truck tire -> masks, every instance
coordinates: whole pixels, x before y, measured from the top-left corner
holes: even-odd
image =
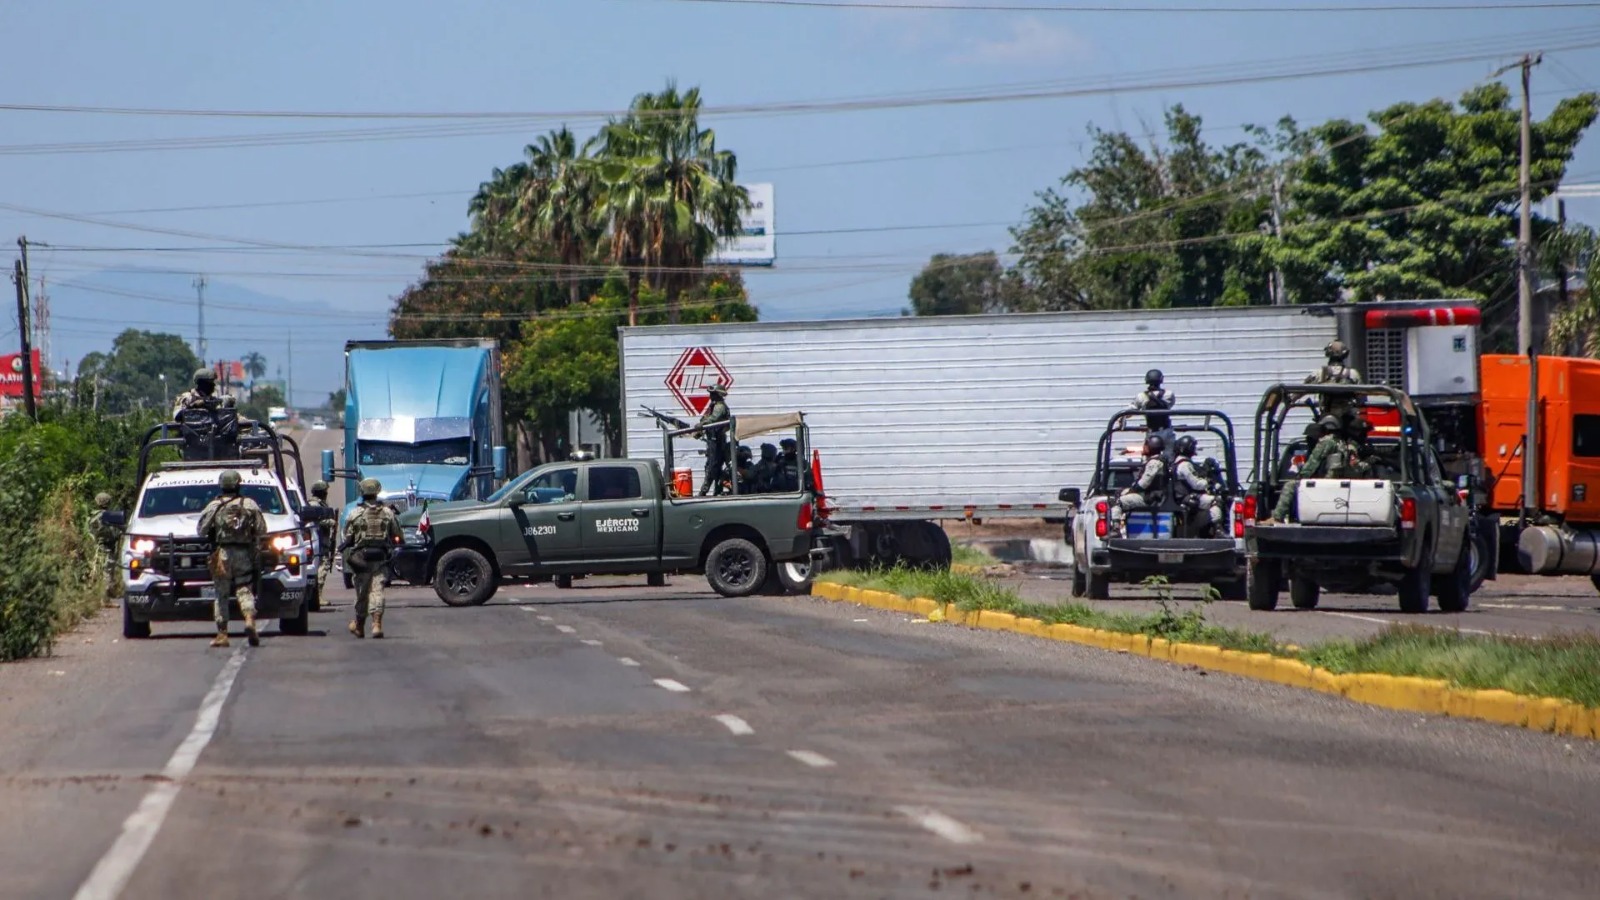
[[[1222,600],[1233,601],[1243,600],[1247,598],[1247,586],[1245,578],[1239,578],[1230,581],[1216,582],[1211,585]]]
[[[573,575],[555,575],[554,582],[557,588],[563,590],[570,590],[573,586]]]
[[[947,534],[937,523],[922,521],[895,523],[893,531],[900,558],[910,567],[934,570],[949,570],[953,557],[951,545]]]
[[[439,560],[433,584],[436,595],[448,606],[463,607],[483,604],[493,595],[498,587],[492,565],[482,553],[470,547],[458,547],[445,553]]]
[[[281,634],[293,636],[304,636],[308,634],[310,621],[309,610],[303,603],[298,613],[295,617],[280,618],[278,630]]]
[[[1290,578],[1290,595],[1293,606],[1297,609],[1312,610],[1317,607],[1320,599],[1320,585],[1312,579],[1302,576]]]
[[[1591,575],[1591,582],[1594,586],[1597,591],[1600,591],[1600,573],[1595,575]]]
[[[1443,579],[1435,582],[1439,608],[1445,612],[1457,613],[1467,611],[1474,586],[1472,582],[1473,571],[1474,544],[1464,544],[1458,556],[1458,560],[1450,575]]]
[[[1072,597],[1084,597],[1087,591],[1087,580],[1085,574],[1074,564],[1072,575],[1070,592]]]
[[[1473,529],[1468,546],[1470,551],[1469,572],[1469,593],[1477,591],[1488,578],[1498,549],[1497,540],[1493,533],[1487,535],[1478,533],[1477,529]]]
[[[313,571],[311,581],[308,586],[306,607],[309,612],[320,612],[322,609],[320,591],[315,584],[315,576]]]
[[[788,594],[809,594],[814,576],[814,568],[809,559],[805,560],[794,560],[775,564],[776,576],[784,592]]]
[[[1398,596],[1401,612],[1408,614],[1422,614],[1428,612],[1431,590],[1433,557],[1432,536],[1426,535],[1424,541],[1424,549],[1416,567],[1406,569],[1398,585]]]
[[[1110,581],[1109,574],[1097,574],[1091,570],[1085,576],[1085,586],[1088,599],[1099,600],[1105,600],[1110,599],[1109,588]]]
[[[647,574],[647,586],[652,587],[662,587],[666,586],[667,582],[666,574],[662,572],[652,572]]]
[[[742,538],[728,538],[715,545],[706,558],[705,573],[709,585],[719,594],[725,597],[746,597],[761,589],[768,576],[768,563],[762,550],[750,541]]]
[[[1261,562],[1252,560],[1247,565],[1246,588],[1247,599],[1250,610],[1271,611],[1276,609],[1281,591],[1282,572],[1280,566],[1275,562]]]
[[[151,623],[147,621],[138,621],[133,617],[131,605],[124,599],[122,606],[122,633],[124,638],[132,640],[139,639],[148,639],[151,635]]]

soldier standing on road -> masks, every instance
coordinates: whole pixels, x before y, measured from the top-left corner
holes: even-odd
[[[723,467],[728,462],[729,436],[729,427],[723,423],[731,421],[731,413],[725,399],[727,387],[719,382],[707,389],[711,400],[693,432],[695,436],[704,438],[706,445],[706,464],[704,480],[699,495],[704,497],[709,493],[720,495],[723,489]],[[719,425],[723,427],[710,428]]]
[[[360,482],[362,501],[346,522],[341,546],[346,569],[352,572],[356,593],[354,616],[348,627],[351,634],[363,639],[366,618],[370,610],[373,622],[372,637],[383,638],[384,592],[384,573],[392,549],[402,542],[402,534],[396,513],[378,500],[382,488],[379,480],[368,478]]]
[[[254,501],[240,494],[241,477],[237,471],[227,470],[219,476],[220,495],[212,500],[202,511],[199,523],[199,535],[213,545],[210,568],[216,590],[213,613],[218,631],[211,647],[229,647],[228,628],[230,603],[236,597],[245,621],[249,646],[259,646],[255,615],[256,609],[254,591],[258,573],[257,553],[267,530],[263,513]]]
[[[1118,501],[1120,508],[1125,511],[1149,508],[1153,495],[1158,494],[1164,483],[1167,472],[1166,462],[1163,456],[1165,449],[1165,441],[1160,434],[1150,434],[1146,439],[1144,448],[1145,462],[1138,478],[1134,485],[1123,491]]]
[[[88,522],[88,530],[98,548],[102,565],[106,574],[106,597],[113,597],[120,592],[120,570],[117,550],[122,534],[121,529],[105,520],[112,498],[108,493],[99,492],[94,499],[95,510],[90,515]]]
[[[319,555],[316,573],[316,581],[318,596],[323,606],[331,606],[325,594],[325,584],[332,570],[337,540],[337,519],[329,518],[316,523],[315,527],[319,542]],[[328,506],[329,484],[319,480],[312,485],[311,494],[319,505]]]
[[[1303,480],[1322,477],[1337,478],[1349,470],[1352,459],[1352,447],[1340,433],[1339,420],[1330,414],[1321,418],[1317,424],[1322,436],[1310,453],[1295,479],[1285,486],[1270,518],[1260,523],[1264,525],[1275,525],[1286,521],[1297,500],[1298,488]]]

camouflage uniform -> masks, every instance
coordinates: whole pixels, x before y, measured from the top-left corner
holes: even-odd
[[[1337,433],[1337,424],[1328,417],[1324,417],[1322,427],[1324,434],[1308,456],[1296,479],[1285,488],[1273,511],[1272,520],[1283,522],[1294,507],[1299,485],[1302,480],[1322,477],[1335,478],[1342,476],[1351,468],[1354,455],[1353,449],[1349,442]]]
[[[1355,385],[1363,383],[1360,371],[1343,364],[1348,357],[1348,349],[1339,339],[1329,343],[1325,349],[1327,364],[1314,371],[1304,379],[1306,384],[1342,384]],[[1330,399],[1324,412],[1342,418],[1354,416],[1360,401],[1356,398],[1340,397]]]
[[[194,374],[194,387],[178,396],[173,406],[172,417],[175,421],[183,411],[194,409],[208,409],[214,411],[219,408],[230,408],[235,405],[234,397],[216,394],[216,374],[209,369],[199,369]]]
[[[338,533],[337,520],[327,519],[316,523],[315,527],[319,542],[319,556],[315,575],[318,595],[324,605],[328,604],[325,593],[325,584],[333,568]],[[327,483],[318,481],[311,487],[311,492],[318,504],[326,505],[328,489]]]
[[[213,611],[218,633],[211,646],[228,646],[229,602],[237,599],[246,624],[247,636],[251,647],[260,644],[255,621],[255,584],[258,574],[258,553],[267,529],[262,511],[254,501],[239,495],[239,473],[229,470],[218,479],[223,492],[205,507],[200,517],[199,534],[215,546],[213,572],[216,594]]]
[[[703,430],[709,426],[727,422],[731,419],[731,412],[725,398],[727,387],[719,382],[709,388],[710,402],[696,426],[696,436],[703,436],[706,442],[706,462],[705,477],[700,492],[701,497],[709,493],[721,495],[723,482],[722,473],[723,467],[728,461],[729,429],[725,427],[708,432]]]
[[[1146,460],[1139,476],[1134,485],[1124,490],[1118,500],[1119,507],[1125,511],[1147,508],[1150,504],[1150,495],[1157,492],[1163,483],[1167,468],[1164,457],[1165,443],[1161,436],[1152,434],[1146,438],[1145,449]]]
[[[352,572],[356,595],[354,617],[349,624],[349,632],[358,638],[365,636],[365,620],[370,610],[373,621],[372,637],[383,638],[382,625],[385,605],[383,571],[386,567],[388,551],[402,543],[402,534],[398,518],[392,509],[377,500],[382,485],[375,479],[366,479],[361,482],[363,501],[346,522],[343,533],[344,560],[347,570]],[[363,557],[366,550],[383,550],[385,559],[381,560],[368,560]]]
[[[95,498],[95,511],[90,514],[87,524],[87,529],[99,550],[100,560],[106,575],[106,597],[115,597],[120,593],[121,585],[120,569],[117,554],[118,545],[122,536],[122,530],[106,522],[104,517],[111,503],[111,497],[105,493],[100,493]]]

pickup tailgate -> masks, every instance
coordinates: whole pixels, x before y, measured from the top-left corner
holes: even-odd
[[[1327,479],[1309,479],[1300,484],[1297,501],[1299,521],[1304,525],[1369,526],[1391,527],[1395,524],[1397,507],[1393,482],[1383,480]]]

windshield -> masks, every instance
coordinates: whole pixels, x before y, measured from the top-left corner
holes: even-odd
[[[416,444],[409,444],[375,441],[362,441],[360,445],[359,466],[388,465],[434,464],[465,466],[470,463],[470,438],[461,438]]]
[[[495,503],[500,501],[513,491],[522,487],[532,475],[531,471],[517,479],[509,481],[486,498],[485,503]]]
[[[139,517],[151,517],[200,513],[208,503],[221,492],[217,485],[157,486],[145,492],[138,513]],[[273,485],[248,485],[241,485],[241,494],[252,500],[268,515],[285,515],[285,505],[281,491]]]

